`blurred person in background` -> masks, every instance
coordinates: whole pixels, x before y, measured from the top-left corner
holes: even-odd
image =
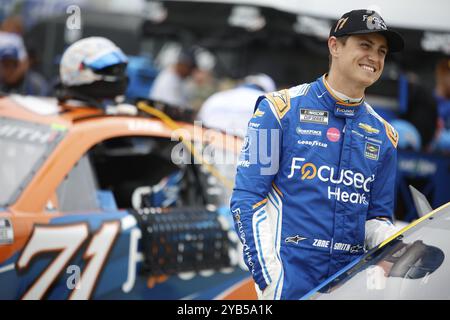
[[[217,79],[214,75],[210,70],[203,69],[199,67],[193,72],[187,85],[190,100],[189,105],[195,113],[198,113],[206,99],[219,90],[219,85],[222,79]]]
[[[247,125],[254,112],[254,106],[259,96],[265,93],[276,91],[275,83],[271,77],[265,74],[248,75],[244,80],[242,84],[234,88],[216,93],[210,96],[203,104],[199,112],[197,119],[201,121],[204,126],[216,129],[242,137],[246,135]]]
[[[181,50],[178,56],[176,63],[165,68],[159,73],[155,80],[149,93],[149,98],[153,100],[158,101],[183,108],[191,108],[189,101],[191,100],[189,87],[188,86],[188,79],[197,68],[196,58],[194,52],[190,50]]]
[[[24,34],[24,30],[23,21],[21,17],[17,15],[16,15],[6,18],[2,23],[0,29],[5,32],[14,33],[15,33],[22,36]]]
[[[399,115],[399,119],[395,119],[391,121],[392,126],[396,129],[399,134],[399,149],[419,151],[430,151],[437,132],[438,122],[438,116],[437,103],[431,90],[421,84],[418,79],[414,74],[407,74],[402,77],[400,81],[406,92],[404,101],[405,107],[404,111]]]
[[[439,61],[436,67],[436,79],[435,98],[437,102],[438,106],[439,121],[437,137],[434,146],[436,150],[441,151],[446,153],[450,152],[450,58],[446,58]]]
[[[40,41],[30,37],[27,38],[25,35],[25,29],[22,17],[18,15],[13,15],[4,20],[1,26],[1,30],[5,32],[14,33],[22,37],[25,45],[28,57],[29,70],[32,71],[40,76],[45,79],[38,70],[41,63],[41,58],[39,54],[41,47]],[[49,84],[49,90],[52,90],[52,86]]]
[[[0,91],[4,93],[13,93],[26,95],[45,96],[50,92],[46,81],[41,75],[29,69],[29,61],[22,37],[14,33],[0,31]]]

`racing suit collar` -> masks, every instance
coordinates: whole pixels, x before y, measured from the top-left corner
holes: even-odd
[[[327,85],[325,80],[326,74],[325,74],[317,80],[318,88],[319,93],[318,96],[322,97],[325,101],[326,107],[333,111],[336,117],[347,118],[353,118],[358,116],[363,106],[364,102],[364,96],[359,102],[353,103],[348,103],[338,98]]]

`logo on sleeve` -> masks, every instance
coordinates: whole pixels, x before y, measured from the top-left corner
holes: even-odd
[[[266,94],[266,98],[271,102],[274,107],[279,119],[282,119],[286,114],[289,110],[291,106],[290,103],[290,98],[289,91],[286,89],[283,90]]]
[[[379,158],[380,147],[379,145],[368,142],[366,142],[365,145],[365,149],[364,154],[365,152],[365,157],[372,160],[378,160]]]
[[[252,118],[256,118],[261,117],[266,113],[263,111],[259,110],[259,107],[254,113]]]
[[[384,124],[386,129],[386,133],[389,139],[392,143],[395,148],[397,147],[399,137],[397,132],[396,131],[388,122],[384,121]]]
[[[244,152],[249,150],[251,142],[251,139],[249,135],[248,134],[245,138],[243,143],[242,146],[241,152]]]
[[[316,110],[304,109],[300,109],[300,121],[303,122],[313,123],[325,125],[328,125],[328,121],[329,117],[328,116],[328,111]]]

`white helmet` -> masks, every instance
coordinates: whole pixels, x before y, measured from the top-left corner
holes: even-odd
[[[91,84],[102,85],[99,89],[105,93],[104,89],[112,90],[110,88],[114,87],[123,87],[125,84],[124,92],[126,88],[126,77],[125,70],[128,60],[126,56],[121,49],[108,39],[101,37],[89,37],[77,41],[67,48],[62,57],[60,65],[60,74],[62,85],[66,87],[77,88],[86,88]],[[98,90],[87,90],[90,95],[94,95]]]

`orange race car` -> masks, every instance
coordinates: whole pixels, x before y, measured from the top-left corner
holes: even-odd
[[[54,99],[12,95],[0,98],[0,282],[0,299],[182,299],[256,298],[253,285],[240,254],[239,241],[233,229],[228,207],[230,188],[235,169],[234,159],[242,142],[237,138],[186,123],[173,121],[165,114],[144,104],[140,111],[134,115],[124,114],[118,109],[107,112],[93,108],[61,105]],[[208,156],[218,160],[215,165],[200,165],[198,159]],[[154,114],[149,116],[143,110]]]

